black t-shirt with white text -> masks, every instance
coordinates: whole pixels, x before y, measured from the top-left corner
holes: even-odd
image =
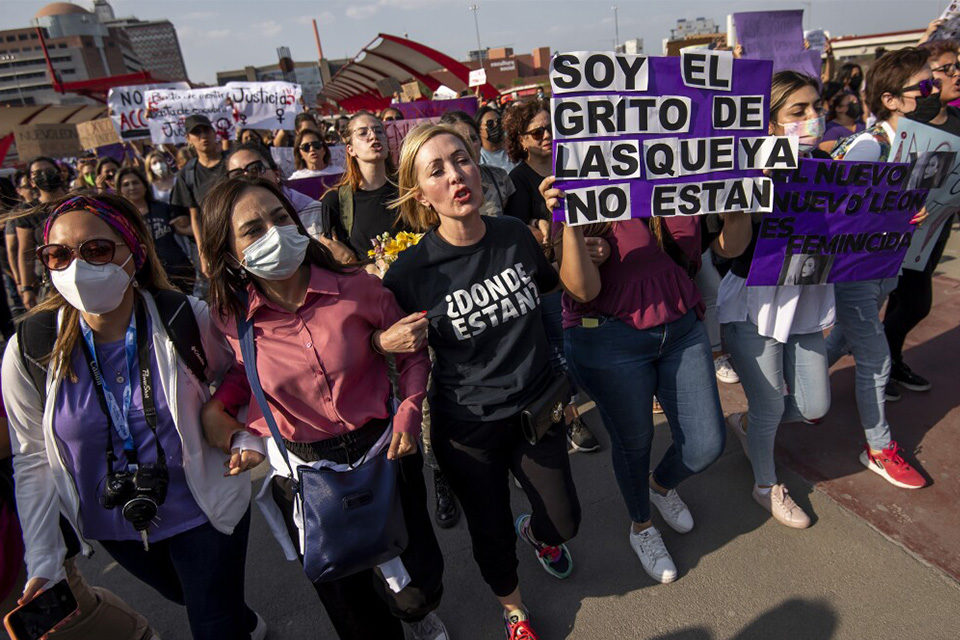
[[[376,190],[369,191],[358,189],[353,191],[353,221],[351,231],[347,232],[341,216],[338,188],[331,189],[321,199],[322,204],[329,210],[332,223],[332,229],[338,239],[348,245],[360,259],[367,259],[367,253],[372,247],[372,240],[386,232],[392,235],[407,228],[402,224],[397,222],[398,211],[389,207],[389,203],[399,197],[396,185],[388,181]]]
[[[432,412],[467,421],[497,421],[517,414],[550,384],[553,374],[549,359],[549,348],[541,318],[540,295],[556,288],[559,278],[526,226],[513,218],[483,218],[487,232],[477,244],[461,247],[448,244],[433,229],[415,246],[403,252],[385,274],[384,283],[395,295],[402,308],[409,313],[426,310],[429,322],[428,341],[435,353],[430,399]]]

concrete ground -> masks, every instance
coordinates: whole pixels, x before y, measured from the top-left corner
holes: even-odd
[[[928,640],[952,640],[960,636],[960,585],[921,551],[910,550],[880,532],[876,517],[843,507],[807,468],[801,470],[811,482],[782,464],[781,478],[815,521],[809,530],[795,531],[776,524],[750,499],[751,471],[738,443],[731,438],[722,457],[706,472],[687,481],[680,489],[698,524],[688,535],[675,534],[654,517],[681,572],[675,584],[655,585],[642,570],[627,541],[628,520],[612,474],[607,439],[593,410],[586,417],[605,446],[603,452],[591,455],[577,454],[571,458],[584,515],[579,536],[569,544],[576,564],[573,575],[561,583],[542,572],[529,548],[520,547],[522,587],[542,639],[618,640],[622,639],[691,640],[921,638]],[[247,563],[247,602],[270,622],[270,639],[335,638],[326,616],[297,564],[286,562],[255,507]],[[498,606],[480,578],[472,557],[464,522],[438,534],[446,562],[444,599],[439,611],[455,640],[503,638]],[[90,582],[111,588],[147,616],[165,640],[189,639],[185,613],[118,568],[103,551],[81,565]],[[924,428],[920,436],[955,443],[960,424],[956,410],[947,410]],[[951,409],[956,405],[956,366],[928,397]],[[955,232],[940,271],[960,282],[960,233]],[[888,491],[879,478],[852,464],[843,475],[878,492]],[[834,412],[856,415],[851,394],[834,392]],[[933,516],[956,512],[957,494],[943,493]],[[925,467],[926,473],[945,485],[956,475],[953,467]],[[738,386],[721,385],[728,411],[743,397]],[[655,460],[668,444],[669,432],[660,418],[655,444]],[[954,528],[944,534],[945,553],[956,553],[960,543]],[[513,490],[515,512],[523,510],[526,502],[519,490]],[[922,358],[910,364],[921,371]],[[939,279],[940,291],[951,283]],[[957,317],[948,319],[956,329]]]

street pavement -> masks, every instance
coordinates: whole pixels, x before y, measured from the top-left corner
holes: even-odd
[[[845,492],[869,487],[848,501],[815,473],[781,455],[781,479],[815,522],[807,531],[791,530],[772,521],[751,498],[752,474],[739,444],[731,437],[722,457],[711,467],[679,488],[697,523],[692,533],[676,534],[654,516],[681,574],[676,583],[659,586],[647,577],[627,543],[629,520],[617,490],[610,463],[608,441],[595,410],[585,416],[605,447],[597,454],[575,454],[571,460],[584,515],[579,534],[569,545],[576,565],[568,580],[559,581],[542,572],[531,549],[519,546],[521,585],[541,639],[758,640],[762,639],[817,640],[919,638],[927,640],[953,640],[960,637],[960,585],[937,563],[936,553],[957,553],[960,542],[955,527],[944,536],[943,549],[905,548],[903,531],[939,514],[956,512],[957,493],[941,493],[939,501],[906,519],[895,513],[897,532],[886,527],[882,511],[872,507],[873,493],[894,492],[900,504],[957,480],[954,467],[924,468],[937,481],[934,487],[913,493],[887,487],[880,478],[853,464],[844,469]],[[316,596],[296,563],[286,562],[258,510],[254,507],[247,563],[247,602],[268,621],[272,640],[336,637]],[[504,637],[497,603],[481,580],[472,558],[464,521],[457,528],[436,531],[445,557],[445,594],[439,611],[454,640],[495,639]],[[90,583],[111,588],[148,617],[164,640],[190,638],[183,608],[168,603],[111,561],[104,551],[80,564]],[[958,443],[960,417],[955,409],[957,364],[953,355],[952,374],[927,397],[945,407],[920,436]],[[955,231],[938,276],[938,291],[960,283],[960,234]],[[832,414],[856,416],[852,393],[834,391]],[[658,421],[653,460],[657,460],[669,443],[669,431],[661,416]],[[727,411],[743,401],[738,386],[721,385]],[[516,514],[527,508],[521,491],[511,490]],[[923,371],[923,360],[910,361],[915,370]],[[957,316],[948,319],[956,337]],[[958,458],[940,456],[935,465]],[[858,510],[851,502],[869,505]]]

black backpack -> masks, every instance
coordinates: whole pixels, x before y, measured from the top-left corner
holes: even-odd
[[[159,290],[152,293],[162,324],[175,349],[178,356],[201,383],[208,382],[206,373],[207,359],[202,344],[199,327],[187,296],[177,290]],[[33,315],[20,322],[17,328],[19,353],[44,405],[46,401],[47,362],[57,338],[57,312],[51,311]]]

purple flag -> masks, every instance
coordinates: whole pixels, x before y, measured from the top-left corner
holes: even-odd
[[[766,285],[822,284],[832,282],[869,280],[896,276],[909,247],[914,229],[909,220],[924,206],[928,190],[910,188],[911,163],[879,163],[802,159],[797,170],[778,173],[775,177],[774,211],[762,217],[747,285]]]
[[[284,181],[285,186],[317,200],[329,189],[334,186],[340,181],[342,174],[332,174],[328,175]]]
[[[821,71],[821,56],[818,50],[804,50],[803,43],[802,10],[782,10],[733,13],[733,17],[738,42],[743,46],[744,58],[773,60],[773,73],[783,70],[801,71],[819,80]]]
[[[472,116],[478,111],[477,97],[470,96],[466,97],[446,100],[425,100],[391,104],[390,106],[400,111],[405,119],[438,117],[449,111],[460,110]]]

